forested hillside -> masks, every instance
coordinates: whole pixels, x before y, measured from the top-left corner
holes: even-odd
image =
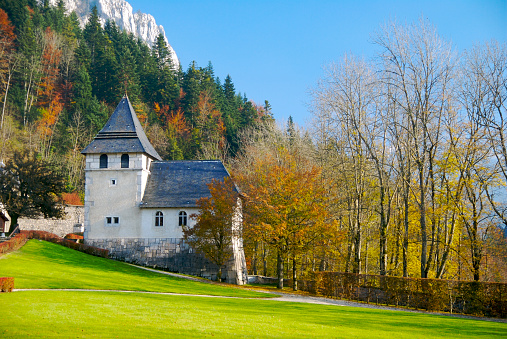
[[[59,164],[67,178],[68,192],[83,190],[83,158],[80,152],[103,126],[121,98],[127,93],[151,142],[163,159],[184,159],[221,158],[236,154],[238,150],[237,133],[246,127],[257,125],[261,120],[271,119],[268,102],[259,107],[237,92],[230,76],[226,76],[223,81],[216,77],[211,63],[201,68],[193,61],[186,70],[175,68],[172,64],[162,35],[152,48],[130,34],[123,32],[112,22],[101,28],[95,7],[84,29],[80,28],[75,13],[67,15],[62,1],[55,7],[49,6],[46,1],[40,4],[35,0],[0,0],[0,56],[1,150],[0,159],[5,161],[11,157],[14,151],[28,148],[36,151],[43,157]]]
[[[350,54],[329,67],[312,93],[313,122],[308,130],[301,130],[289,120],[285,129],[274,125],[268,102],[259,107],[237,92],[230,76],[218,80],[211,64],[203,68],[193,63],[184,71],[171,64],[163,36],[151,48],[111,23],[101,28],[95,9],[84,29],[80,28],[75,14],[66,15],[61,1],[57,7],[40,5],[34,0],[0,0],[0,49],[1,159],[6,161],[17,151],[28,149],[53,162],[65,173],[67,192],[83,192],[83,157],[80,153],[102,127],[124,94],[129,96],[150,141],[163,159],[224,159],[242,193],[244,218],[243,240],[250,273],[274,276],[299,278],[315,271],[335,271],[410,277],[506,282],[507,277],[507,203],[505,193],[507,182],[507,45],[492,41],[459,53],[425,20],[410,26],[387,25],[373,36],[378,52],[373,63]]]

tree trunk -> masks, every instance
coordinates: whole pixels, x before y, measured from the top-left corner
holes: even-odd
[[[423,171],[422,165],[419,164],[419,181],[420,197],[419,208],[420,218],[421,240],[421,247],[420,266],[421,278],[427,278],[426,272],[427,260],[427,234],[426,215],[425,192]]]
[[[293,286],[293,290],[296,291],[298,290],[297,275],[297,271],[296,267],[297,267],[296,259],[294,258],[293,257],[292,274]]]
[[[222,281],[222,267],[220,264],[219,267],[217,275],[217,281],[220,282]]]
[[[257,267],[258,249],[258,242],[255,242],[253,258],[252,265],[252,271],[253,275],[257,275]]]
[[[355,235],[354,242],[354,253],[353,272],[351,273],[357,273],[357,274],[361,273],[361,240],[360,227],[359,222],[357,228]]]
[[[13,232],[15,229],[17,225],[18,221],[18,215],[9,213],[10,219],[11,217],[11,222],[9,232],[9,234]]]
[[[281,254],[281,250],[278,250],[277,259],[277,277],[278,281],[277,288],[279,289],[283,289],[283,274],[284,270],[283,259]]]
[[[268,276],[267,269],[267,255],[266,244],[263,243],[262,257],[263,263],[263,276]]]

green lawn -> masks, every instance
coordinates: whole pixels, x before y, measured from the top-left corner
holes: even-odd
[[[348,307],[282,302],[271,299],[222,298],[135,293],[71,291],[25,291],[0,294],[0,338],[42,337],[83,338],[117,338],[228,337],[258,337],[291,338],[300,337],[359,338],[437,338],[441,337],[486,338],[507,336],[507,324],[418,313]],[[188,281],[136,269],[124,264],[85,255],[47,242],[31,241],[19,251],[0,258],[0,275],[15,276],[16,288],[84,288],[158,291],[199,294],[258,296],[260,294],[245,290]]]
[[[190,281],[140,269],[121,262],[89,255],[52,243],[36,240],[30,240],[18,251],[0,257],[0,275],[15,277],[15,288],[22,289],[31,288],[94,289],[144,291],[172,292],[176,293],[217,295],[247,297],[270,297],[268,295],[243,289],[220,286]]]
[[[185,296],[154,295],[135,293],[93,292],[31,291],[0,294],[0,305],[8,305],[0,323],[0,338],[37,337],[113,338],[200,337],[206,336],[227,337],[276,337],[281,338],[310,337],[326,337],[349,338],[357,337],[392,338],[412,337],[416,338],[461,337],[476,338],[505,337],[507,333],[507,324],[414,313],[376,310],[359,308],[306,304],[254,299],[227,299]]]

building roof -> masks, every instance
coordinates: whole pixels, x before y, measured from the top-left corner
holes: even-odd
[[[176,208],[197,207],[196,201],[200,198],[207,197],[212,197],[207,186],[214,179],[223,181],[225,177],[230,177],[228,173],[221,161],[168,161],[166,162],[152,162],[150,169],[151,173],[148,180],[143,200],[140,206],[142,208],[166,208],[171,207]]]
[[[82,154],[101,153],[144,153],[157,160],[162,160],[157,152],[153,147],[146,136],[144,131],[129,100],[127,96],[124,96],[103,128],[89,145],[81,152]]]

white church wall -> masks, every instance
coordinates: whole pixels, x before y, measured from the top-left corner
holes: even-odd
[[[85,239],[128,238],[136,238],[141,236],[141,218],[138,207],[143,195],[143,189],[146,185],[146,181],[149,171],[142,166],[146,157],[139,153],[129,153],[129,168],[121,168],[121,153],[116,154],[108,154],[108,167],[100,169],[100,154],[87,154],[85,181],[86,179],[85,197]]]
[[[195,221],[190,218],[190,214],[198,213],[198,208],[188,208],[184,209],[176,208],[162,208],[158,209],[154,208],[141,208],[142,228],[142,237],[147,238],[183,238],[182,226],[179,225],[179,214],[182,210],[187,213],[187,225],[191,227],[195,226]],[[163,226],[155,226],[156,212],[161,211],[163,214]]]

